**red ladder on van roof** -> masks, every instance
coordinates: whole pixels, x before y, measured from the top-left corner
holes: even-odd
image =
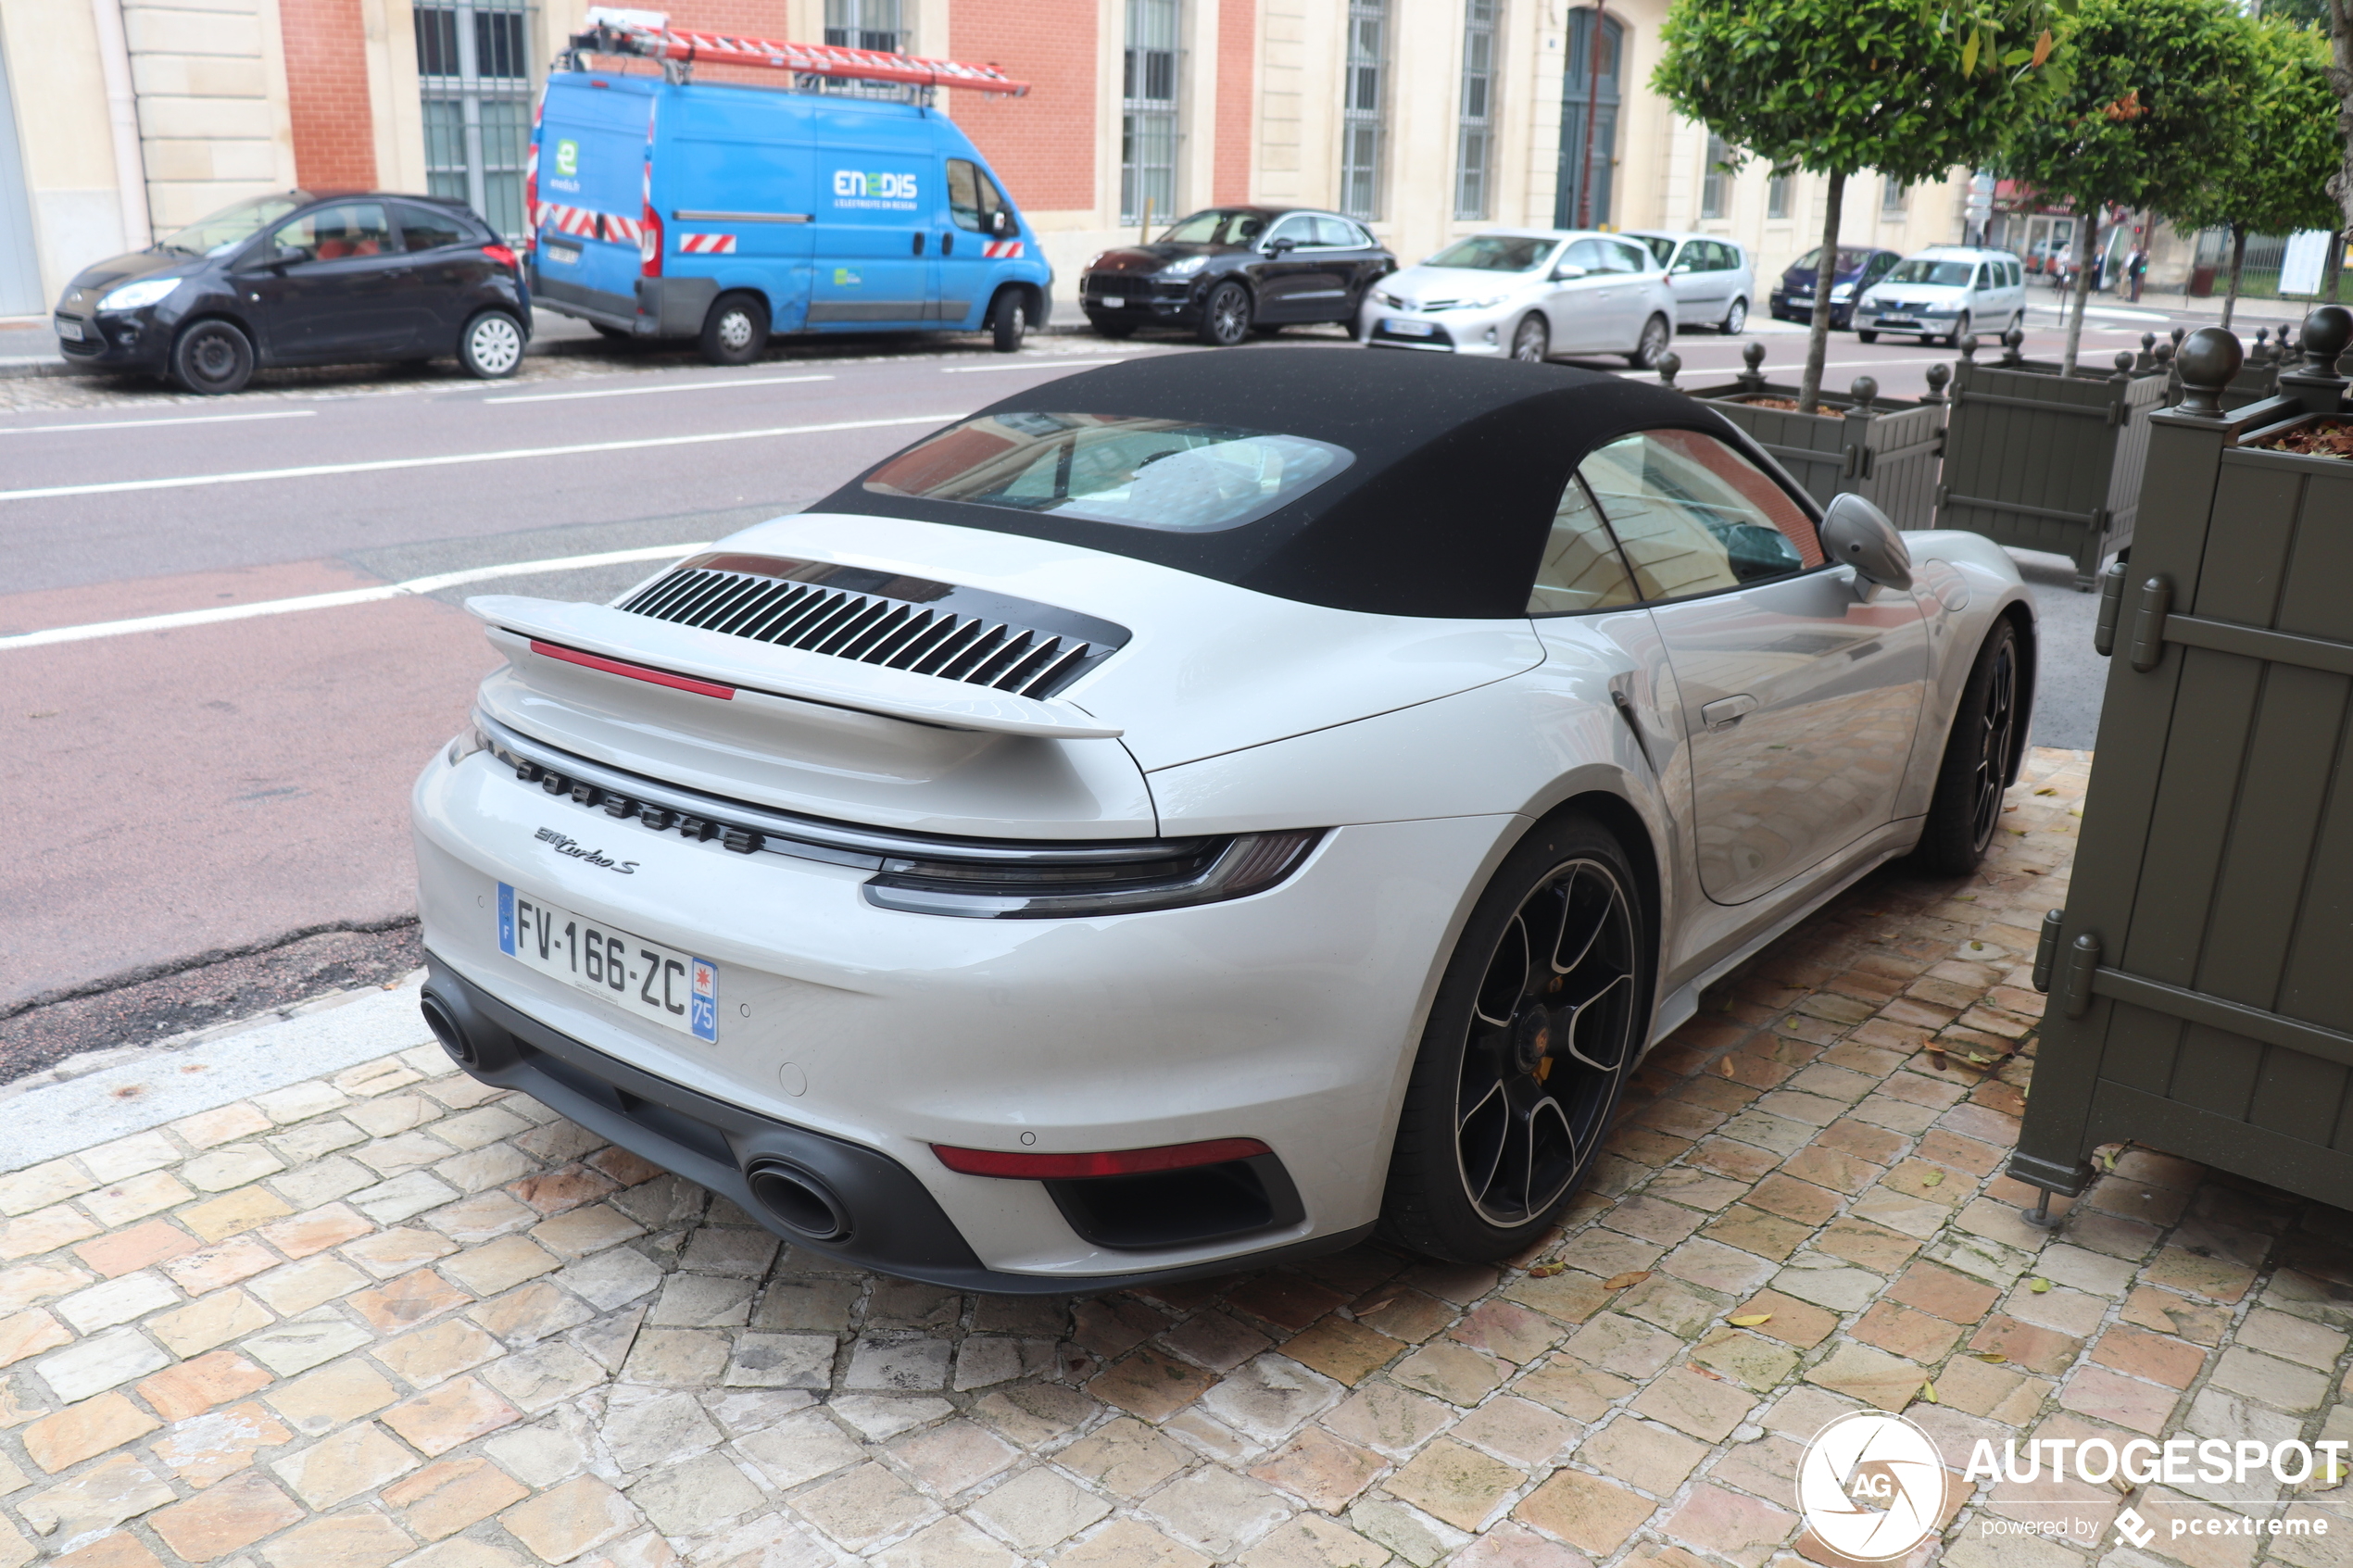
[[[592,6],[589,30],[573,36],[569,46],[575,53],[639,56],[689,68],[698,61],[777,69],[801,75],[888,82],[930,87],[964,88],[1010,96],[1026,95],[1030,85],[1006,78],[995,66],[920,57],[887,52],[793,43],[668,28],[666,20],[647,13],[619,13]]]

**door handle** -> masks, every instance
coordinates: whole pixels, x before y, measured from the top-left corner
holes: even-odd
[[[942,257],[952,256],[955,236],[951,231],[942,234],[940,245],[940,253]]]
[[[1700,712],[1706,730],[1718,731],[1731,727],[1760,705],[1752,695],[1741,694],[1707,703],[1701,708]]]
[[[912,255],[920,257],[924,255],[925,250],[925,235],[924,232],[918,231],[912,235]]]

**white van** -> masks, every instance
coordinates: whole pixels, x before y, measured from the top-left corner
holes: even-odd
[[[1854,325],[1860,342],[1872,343],[1881,332],[1917,332],[1924,343],[1941,337],[1950,345],[1971,332],[1994,337],[2022,322],[2025,300],[2022,266],[2017,257],[2007,251],[1938,245],[1906,257],[1865,293],[1855,307]]]

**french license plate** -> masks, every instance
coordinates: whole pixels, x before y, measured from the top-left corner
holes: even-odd
[[[559,263],[567,265],[575,264],[581,259],[582,252],[578,246],[564,245],[550,243],[546,247],[547,258]]]
[[[1124,296],[1116,295],[1102,295],[1100,300],[1100,304],[1106,308],[1117,309],[1126,307],[1126,302]]]
[[[716,963],[589,921],[501,883],[498,887],[498,936],[501,951],[534,969],[590,992],[636,1016],[707,1042],[716,1043]]]
[[[1428,337],[1434,334],[1435,328],[1434,323],[1420,320],[1392,320],[1385,321],[1385,330],[1395,335],[1414,337]]]
[[[1897,315],[1883,315],[1879,318],[1879,324],[1883,327],[1914,327],[1919,324],[1913,317]]]
[[[84,327],[78,321],[57,316],[53,322],[56,333],[60,339],[78,343],[85,340]]]

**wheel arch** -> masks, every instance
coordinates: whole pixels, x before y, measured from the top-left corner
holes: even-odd
[[[192,314],[172,324],[170,342],[174,349],[187,332],[201,325],[218,321],[234,327],[245,335],[255,355],[257,366],[269,362],[263,338],[252,320],[231,309],[211,307]]]
[[[2018,725],[2007,770],[2006,784],[2015,785],[2020,775],[2024,757],[2029,747],[2039,660],[2039,644],[2035,620],[2022,600],[2013,599],[2002,606],[1995,621],[2007,621],[2014,628],[2019,650],[2018,705],[2026,721]]]

